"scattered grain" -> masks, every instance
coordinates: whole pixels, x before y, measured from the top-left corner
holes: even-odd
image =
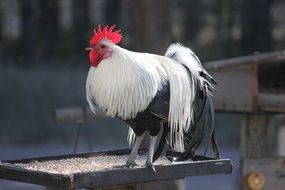
[[[35,161],[28,163],[14,163],[19,167],[31,170],[66,175],[70,175],[74,173],[84,173],[105,170],[109,170],[117,168],[121,168],[125,167],[125,165],[128,155],[106,155],[103,154],[95,156],[86,158],[78,157],[57,160],[41,161]],[[136,163],[139,165],[136,167],[144,167],[145,162],[147,157],[139,155],[136,160]],[[171,162],[165,158],[159,158],[153,165],[164,165],[171,164]]]

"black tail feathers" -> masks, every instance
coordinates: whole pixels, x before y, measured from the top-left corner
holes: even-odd
[[[153,158],[153,162],[157,160],[160,156],[162,153],[164,146],[166,142],[166,138],[168,134],[169,130],[168,125],[168,123],[164,123],[166,124],[163,124],[163,132],[158,146],[154,154]]]

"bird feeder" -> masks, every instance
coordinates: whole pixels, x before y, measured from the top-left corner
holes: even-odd
[[[162,160],[158,160],[155,164],[156,172],[151,169],[144,166],[140,166],[133,168],[126,168],[124,167],[126,159],[131,150],[128,149],[121,150],[107,151],[82,154],[75,154],[26,159],[7,161],[0,162],[0,178],[22,182],[36,184],[54,188],[55,189],[64,189],[95,188],[105,187],[103,189],[120,189],[115,187],[124,186],[124,187],[133,186],[138,183],[164,180],[179,179],[189,176],[195,176],[219,174],[228,174],[232,172],[232,162],[228,159],[216,159],[204,157],[199,157],[199,161],[189,161],[172,163],[166,159]]]

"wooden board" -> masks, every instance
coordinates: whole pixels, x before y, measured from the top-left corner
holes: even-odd
[[[255,114],[245,115],[242,117],[240,129],[240,153],[242,158],[246,158],[253,157],[255,158],[260,157],[267,157],[272,156],[274,145],[275,139],[275,135],[276,127],[274,122],[274,118],[272,118],[269,114],[263,113],[257,113],[259,114]]]
[[[264,186],[261,190],[284,190],[285,186],[285,157],[269,157],[265,158],[244,158],[241,160],[242,170],[242,176],[244,177],[243,182],[244,189],[246,189],[250,190],[250,189],[247,184],[248,179],[249,175],[253,173],[253,172],[257,172],[265,177],[265,181]]]
[[[259,111],[274,112],[285,112],[285,94],[258,94],[258,109]]]
[[[254,64],[259,64],[257,65],[264,64],[285,63],[285,50],[280,50],[282,51],[277,51],[273,52],[258,54],[251,55],[238,57],[220,60],[214,61],[209,62],[205,63],[204,67],[208,70],[215,70],[229,68],[235,68],[239,66]]]
[[[46,172],[40,172],[21,168],[14,163],[29,163],[35,161],[41,161],[56,160],[77,157],[87,157],[105,154],[106,155],[118,155],[127,154],[131,151],[128,149],[123,150],[107,151],[83,154],[69,155],[56,156],[36,158],[8,161],[4,161],[0,163],[0,178],[23,182],[56,187],[62,189],[85,188],[103,187],[124,184],[130,184],[154,181],[183,178],[186,176],[193,176],[219,174],[228,174],[232,172],[232,162],[228,159],[217,159],[206,158],[209,160],[195,161],[188,161],[172,164],[172,163],[164,165],[156,165],[156,174],[150,168],[140,167],[130,169],[126,168],[113,168],[100,171],[85,173],[74,173],[69,175],[53,174]]]
[[[59,108],[54,110],[54,119],[56,124],[76,124],[92,122],[97,121],[101,119],[105,119],[107,118],[104,112],[103,112],[99,110],[96,113],[96,115],[91,111],[89,107],[72,107],[68,108]]]
[[[219,111],[247,112],[255,112],[257,109],[257,95],[258,91],[257,86],[258,88],[257,79],[257,64],[252,64],[248,65],[231,68],[227,68],[218,70],[209,70],[209,73],[214,77],[218,84],[216,87],[216,93],[214,93],[214,101],[215,109]]]

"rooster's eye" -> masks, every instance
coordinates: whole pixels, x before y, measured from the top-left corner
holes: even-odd
[[[106,47],[107,46],[103,44],[101,45],[100,46],[101,49],[105,49]]]

